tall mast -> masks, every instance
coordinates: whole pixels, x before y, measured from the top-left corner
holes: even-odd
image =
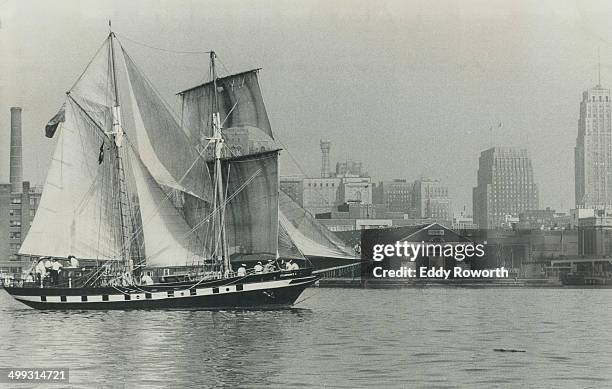
[[[121,122],[121,114],[115,63],[114,43],[115,35],[112,31],[109,34],[110,59],[112,74],[112,80],[114,91],[114,103],[112,109],[112,130],[109,134],[114,141],[113,151],[116,159],[117,177],[119,192],[119,199],[118,204],[119,208],[122,245],[122,259],[125,267],[125,271],[131,273],[134,267],[130,249],[131,245],[130,236],[131,214],[127,192],[124,165],[121,155],[121,151],[124,133]]]
[[[228,254],[226,240],[225,217],[225,198],[221,164],[222,149],[224,141],[222,137],[217,87],[217,77],[215,63],[216,55],[214,51],[210,51],[211,68],[213,83],[214,94],[212,116],[213,135],[211,139],[214,143],[215,171],[215,179],[217,195],[215,197],[214,205],[213,209],[216,211],[218,207],[222,207],[215,218],[216,222],[215,239],[215,253],[219,253],[218,241],[221,245],[221,253],[223,261],[223,269],[226,273],[231,270],[230,258]],[[217,232],[219,235],[219,241],[217,238]]]

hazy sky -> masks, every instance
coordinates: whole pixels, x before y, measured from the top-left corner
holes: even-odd
[[[332,140],[332,162],[348,159],[363,161],[374,179],[417,178],[422,175],[440,179],[448,184],[455,209],[471,208],[471,188],[475,185],[478,155],[492,143],[524,147],[531,152],[542,205],[567,211],[574,203],[574,167],[573,156],[582,91],[597,84],[597,49],[601,48],[602,85],[612,86],[612,3],[588,1],[333,1],[54,1],[0,0],[0,181],[8,182],[9,106],[23,106],[24,178],[42,184],[55,141],[43,137],[44,124],[56,112],[69,88],[108,33],[108,19],[134,59],[173,105],[179,102],[173,93],[207,79],[208,60],[205,55],[177,54],[153,50],[132,43],[127,38],[156,47],[190,51],[214,49],[229,72],[261,67],[260,80],[273,129],[307,174],[318,175],[320,170],[319,138]],[[282,160],[283,173],[300,172],[285,154]],[[490,126],[504,125],[491,136]]]

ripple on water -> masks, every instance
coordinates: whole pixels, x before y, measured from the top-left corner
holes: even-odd
[[[535,289],[429,289],[419,290],[309,289],[304,296],[312,296],[297,309],[281,311],[230,311],[38,312],[22,306],[0,293],[1,337],[3,344],[0,366],[67,366],[72,368],[71,379],[76,387],[94,387],[103,382],[109,386],[186,387],[346,387],[467,387],[534,386],[541,387],[612,386],[612,354],[607,347],[612,341],[608,325],[612,320],[612,291],[566,291]],[[527,353],[498,353],[495,348],[522,349]]]

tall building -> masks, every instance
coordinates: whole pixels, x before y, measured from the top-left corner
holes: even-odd
[[[612,130],[610,114],[610,90],[599,85],[584,92],[580,105],[580,117],[578,123],[578,133],[575,150],[575,199],[577,208],[588,208],[601,209],[612,206]]]
[[[18,276],[24,268],[29,265],[29,258],[21,259],[16,255],[28,231],[38,206],[41,194],[41,190],[37,188],[31,188],[29,181],[23,181],[22,173],[21,108],[15,106],[11,109],[10,162],[10,184],[0,184],[0,273]]]
[[[395,179],[391,181],[384,181],[379,184],[379,190],[382,195],[382,201],[389,212],[400,212],[406,214],[414,214],[413,203],[413,183],[409,182],[405,179]]]
[[[474,221],[482,230],[503,227],[508,219],[517,218],[522,211],[539,208],[538,189],[534,181],[532,164],[528,154],[527,150],[505,147],[494,147],[482,152],[479,159],[479,166],[477,176],[477,185],[473,190],[473,205]]]
[[[330,155],[331,141],[327,140],[320,140],[320,145],[322,156],[321,174],[321,178],[328,178],[331,176],[330,167]]]
[[[448,187],[444,185],[438,180],[422,178],[414,182],[413,191],[413,196],[414,206],[417,218],[430,218],[442,222],[451,223],[453,219],[451,209],[451,204],[448,192]]]

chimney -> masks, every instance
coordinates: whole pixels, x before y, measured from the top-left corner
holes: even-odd
[[[329,156],[331,144],[332,143],[328,140],[320,140],[320,146],[322,154],[322,158],[321,177],[324,178],[329,178],[330,176],[330,161]]]
[[[22,190],[22,132],[21,113],[22,109],[19,107],[10,107],[11,115],[11,123],[10,146],[10,176],[11,192],[16,193],[20,193]]]

